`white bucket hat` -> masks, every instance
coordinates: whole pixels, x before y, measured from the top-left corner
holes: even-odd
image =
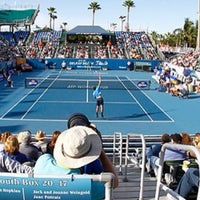
[[[101,140],[97,133],[93,130],[90,128],[83,126],[75,126],[61,133],[58,138],[55,145],[54,150],[54,157],[58,164],[59,164],[64,167],[70,168],[72,169],[79,168],[97,159],[100,155],[102,149],[102,145]]]

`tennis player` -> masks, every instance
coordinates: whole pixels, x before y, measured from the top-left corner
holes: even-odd
[[[100,111],[102,119],[104,116],[103,111],[104,113],[104,100],[102,95],[100,85],[101,87],[101,77],[99,72],[98,81],[98,85],[93,87],[93,96],[96,100],[96,117],[98,118],[99,109]]]

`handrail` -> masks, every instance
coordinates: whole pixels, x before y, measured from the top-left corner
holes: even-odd
[[[135,134],[129,133],[128,135],[127,133],[126,142],[126,147],[125,164],[125,176],[124,181],[128,181],[127,176],[127,172],[128,160],[132,161],[130,156],[128,155],[129,149],[130,136],[131,137],[140,137],[140,138],[142,142],[142,157],[141,172],[140,187],[139,200],[142,200],[143,199],[144,183],[145,166],[146,159],[145,161],[146,155],[146,144],[145,139],[143,134]]]
[[[123,154],[122,150],[123,146],[123,142],[122,139],[123,141],[122,133],[120,132],[115,132],[113,138],[113,162],[115,165],[116,161],[116,153],[120,154],[119,155],[119,174],[122,174],[122,161],[123,155],[121,154]]]
[[[174,191],[169,188],[161,183],[162,174],[164,162],[164,158],[165,150],[168,148],[182,150],[188,151],[192,151],[196,155],[197,163],[199,166],[199,172],[200,170],[200,153],[198,149],[195,146],[189,145],[175,144],[167,143],[162,146],[160,155],[159,166],[157,180],[156,191],[155,196],[155,200],[157,200],[159,199],[160,191],[161,188],[171,195],[177,198],[178,199],[182,200],[186,199],[182,197]],[[197,199],[200,199],[200,183],[198,189]]]

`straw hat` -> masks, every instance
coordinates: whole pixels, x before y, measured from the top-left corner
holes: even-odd
[[[98,158],[100,154],[102,149],[102,145],[101,140],[97,133],[92,129],[84,126],[75,126],[61,133],[58,138],[55,145],[54,150],[54,158],[56,159],[57,163],[64,167],[70,168],[72,169],[79,168],[89,163],[90,163]]]
[[[36,132],[35,139],[40,140],[44,139],[45,137],[45,132],[41,131],[43,130],[39,130]]]

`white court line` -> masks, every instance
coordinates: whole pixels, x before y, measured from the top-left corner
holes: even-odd
[[[22,101],[36,89],[37,88],[34,88],[32,89],[24,96],[14,104],[11,108],[7,110],[8,111],[4,113],[0,118],[1,119],[3,119],[5,116],[6,115],[14,108]],[[45,79],[44,77],[44,80],[48,78],[49,74]],[[41,84],[43,83],[41,82],[37,87]],[[61,69],[59,72],[60,74]]]
[[[155,120],[153,121],[137,120],[139,121],[135,120],[117,120],[109,119],[111,120],[101,119],[97,120],[91,120],[92,122],[99,123],[111,123],[109,122],[116,123],[130,123],[134,122],[139,123],[174,123],[170,120],[171,121],[166,121],[158,120],[160,121]],[[4,118],[0,120],[5,121],[29,121],[33,122],[32,121],[36,122],[40,121],[38,122],[66,122],[66,119],[61,120],[55,119],[31,119],[33,118],[25,119],[20,119],[8,118]]]
[[[174,119],[170,116],[169,115],[169,114],[164,111],[159,105],[148,96],[145,92],[141,90],[140,92],[142,92],[149,100],[150,101],[158,107],[166,116],[174,122]],[[135,83],[130,80],[129,77],[126,78],[129,80],[135,85]]]
[[[3,119],[5,116],[6,115],[14,108],[22,101],[28,96],[36,89],[34,88],[32,89],[24,96],[14,104],[11,108],[6,111],[8,112],[6,112],[2,115],[0,119]],[[47,77],[46,76],[46,78],[47,78]],[[41,83],[40,82],[40,84],[41,84]]]
[[[146,123],[151,122],[163,123],[168,122],[166,123],[174,121],[170,116],[147,95],[142,91],[141,91],[144,95],[158,107],[164,113],[173,121],[164,121],[158,120],[160,121],[152,120],[151,118],[151,121],[139,120],[140,121],[134,120],[122,120],[124,121],[118,120],[105,120],[107,119],[101,120],[97,120],[93,122],[101,122],[105,123],[110,122],[118,123],[137,122],[137,123],[144,122]],[[48,120],[42,119],[24,119],[24,118],[26,114],[20,119],[6,118],[3,119],[4,116],[8,113],[24,99],[31,93],[35,90],[34,87],[31,91],[22,98],[13,106],[0,118],[2,120],[12,120],[17,121],[15,120],[33,121],[44,121],[61,122],[66,121],[66,119],[62,120],[58,120],[54,119],[52,120],[46,119]],[[39,101],[39,100],[44,94],[48,89],[50,87],[50,85],[36,101],[26,113],[28,113],[32,108],[38,101],[41,103],[79,103],[85,103],[85,101]],[[136,100],[136,102],[106,102],[106,104],[139,104],[142,109],[142,107],[138,102],[130,91],[124,86],[131,96],[132,98]],[[124,85],[118,76],[117,75],[118,80]],[[88,99],[88,103],[94,104],[94,102],[89,102],[89,100]],[[57,76],[54,81],[58,79],[58,76]],[[45,77],[48,78],[48,77],[49,76]],[[130,80],[129,77],[128,79]],[[51,86],[53,83],[52,81],[52,83]],[[87,102],[87,97],[86,100]]]
[[[29,112],[38,102],[41,98],[43,95],[44,97],[44,95],[56,80],[58,79],[59,75],[57,75],[57,76],[51,83],[42,93],[35,101],[29,108],[26,112],[21,118],[22,120]]]
[[[75,104],[85,103],[85,101],[59,101],[55,100],[57,101],[55,101],[43,100],[39,102],[42,103],[77,103]],[[105,104],[138,104],[135,102],[112,102],[106,101]],[[86,103],[93,104],[96,102],[92,101],[90,102],[88,102]]]
[[[124,84],[119,78],[117,75],[117,80],[118,78],[119,82],[121,82],[121,83],[130,95],[137,103],[147,116],[152,122],[153,120],[149,114],[148,115],[148,111],[147,113],[146,111],[143,107],[139,102],[130,91],[129,89],[128,91],[128,89]]]
[[[89,101],[89,88],[88,90],[89,86],[89,81],[87,81],[87,85],[86,89],[87,87],[86,92],[86,103],[90,102]]]

